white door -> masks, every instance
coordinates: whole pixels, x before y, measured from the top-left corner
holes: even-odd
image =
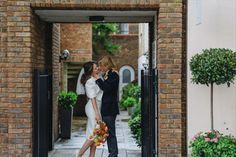
[[[125,65],[126,66],[122,66],[119,71],[120,78],[119,91],[119,101],[121,98],[122,94],[122,90],[124,86],[131,82],[135,79],[135,72],[133,68],[131,66]]]

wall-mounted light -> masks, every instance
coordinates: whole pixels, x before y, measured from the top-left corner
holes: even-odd
[[[70,54],[69,50],[65,49],[66,50],[63,50],[59,57],[59,61],[61,62],[61,60],[67,60],[69,58]]]
[[[150,64],[147,63],[142,63],[142,65],[146,71],[148,69],[148,65]]]

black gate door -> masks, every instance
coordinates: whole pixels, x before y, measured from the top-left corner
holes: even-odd
[[[34,70],[34,82],[33,86],[34,90],[34,98],[33,103],[34,101],[33,108],[33,153],[34,157],[48,157],[48,151],[53,149],[52,148],[52,99],[51,95],[52,87],[52,82],[51,75],[50,75],[46,72],[42,73],[41,74],[39,70]]]
[[[141,123],[142,131],[141,135],[142,143],[142,157],[155,157],[156,152],[157,134],[156,128],[157,124],[156,114],[157,110],[156,104],[157,100],[156,97],[157,85],[156,80],[157,82],[156,74],[156,70],[152,70],[150,74],[148,70],[144,70],[142,71],[141,80],[141,115],[142,113],[141,119]]]

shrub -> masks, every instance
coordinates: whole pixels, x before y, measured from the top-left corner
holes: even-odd
[[[125,107],[133,107],[136,103],[136,99],[132,97],[128,97],[124,102]]]
[[[122,97],[119,103],[121,108],[127,109],[126,108],[126,107],[124,103],[124,102],[128,97],[132,97],[136,99],[138,103],[138,99],[139,99],[141,94],[141,90],[140,86],[139,86],[135,84],[129,83],[131,84],[129,84],[124,87],[123,86],[122,93]]]
[[[201,133],[201,132],[194,136],[191,142],[190,143],[190,148],[192,148],[191,155],[191,157],[236,157],[236,139],[232,136],[227,136],[222,134],[217,131],[214,130],[214,131],[203,133]]]
[[[68,93],[64,91],[63,91],[61,92],[60,92],[58,100],[59,102],[59,104],[62,108],[67,109],[72,109],[75,105],[77,101],[77,94],[73,92],[68,92]]]
[[[138,146],[141,147],[141,114],[139,114],[133,118],[130,119],[128,123],[129,126],[131,130],[131,132],[133,135],[132,137],[134,138]]]
[[[137,103],[136,103],[133,114],[132,113],[131,118],[133,118],[137,116],[139,113],[141,116],[141,103],[139,102]]]
[[[132,85],[128,91],[128,95],[131,97],[135,98],[137,101],[141,96],[141,87],[137,85],[133,85],[133,87]]]
[[[209,84],[214,83],[218,85],[226,83],[229,85],[234,82],[233,81],[235,76],[234,70],[236,69],[236,53],[229,49],[212,48],[210,49],[205,49],[201,54],[197,54],[191,58],[190,64],[190,68],[192,72],[193,78],[192,76],[192,81],[197,84],[199,83],[202,84],[209,86]]]

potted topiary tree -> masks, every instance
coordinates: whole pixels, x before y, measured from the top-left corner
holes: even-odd
[[[77,101],[77,94],[76,94],[73,92],[67,92],[63,91],[61,92],[60,92],[58,100],[61,108],[60,122],[61,132],[61,138],[71,138],[71,129],[73,112],[73,107],[74,107]]]
[[[192,81],[197,84],[204,84],[208,86],[210,85],[211,91],[211,114],[210,112],[211,118],[211,129],[213,132],[214,128],[213,106],[213,85],[216,84],[218,85],[227,83],[228,86],[230,86],[230,83],[233,83],[236,73],[235,75],[236,63],[236,53],[229,49],[219,48],[210,48],[212,49],[207,49],[203,50],[203,53],[199,54],[197,54],[191,58],[190,63],[190,68],[192,72],[193,78],[192,76]]]
[[[204,49],[202,54],[197,54],[191,58],[190,63],[190,69],[192,72],[193,78],[192,76],[192,81],[197,84],[204,84],[208,86],[210,85],[211,91],[211,105],[210,109],[211,121],[211,131],[204,133],[200,133],[194,136],[194,137],[190,143],[190,147],[192,150],[191,156],[196,157],[219,156],[235,156],[236,152],[236,138],[229,136],[225,136],[214,129],[214,125],[213,102],[213,85],[216,84],[218,85],[227,83],[228,87],[234,81],[236,73],[235,74],[236,64],[236,53],[229,49],[219,48],[213,48],[209,49]]]
[[[124,100],[124,104],[128,111],[128,115],[131,115],[133,112],[134,105],[137,103],[135,98],[132,97],[128,97]]]

